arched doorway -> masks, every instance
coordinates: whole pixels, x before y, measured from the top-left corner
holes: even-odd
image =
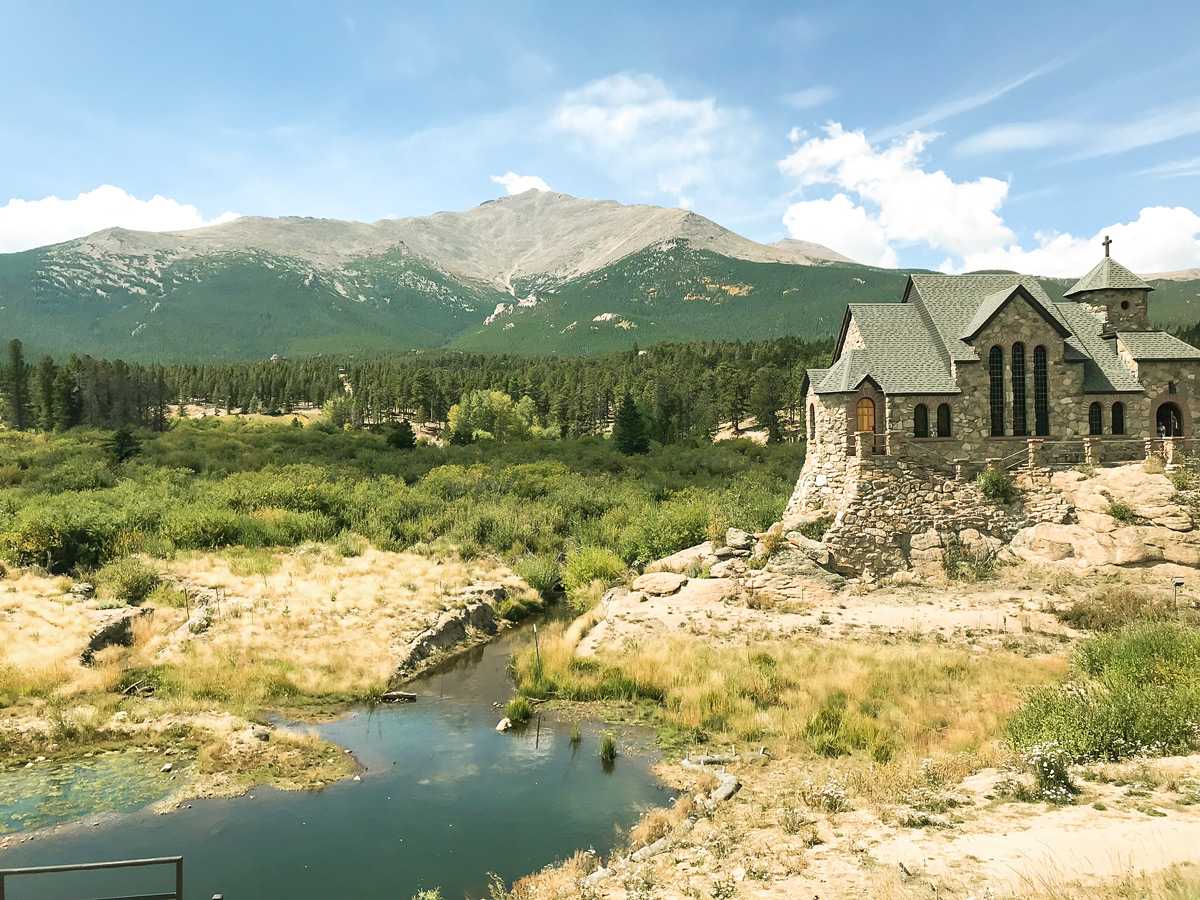
[[[1158,437],[1183,437],[1183,417],[1179,406],[1173,402],[1166,402],[1159,405],[1156,415],[1156,433]]]

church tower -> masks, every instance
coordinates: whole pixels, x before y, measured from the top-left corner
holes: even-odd
[[[1108,255],[1111,241],[1107,236],[1104,241],[1105,258],[1068,291],[1064,294],[1065,298],[1105,309],[1110,332],[1141,332],[1150,330],[1148,311],[1148,293],[1154,288]]]

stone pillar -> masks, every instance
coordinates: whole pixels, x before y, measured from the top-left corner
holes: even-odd
[[[1085,464],[1092,466],[1100,465],[1100,454],[1099,452],[1100,436],[1089,436],[1084,438]]]
[[[885,435],[886,444],[885,444],[887,456],[897,456],[901,454],[899,439],[902,433],[899,429],[888,429]]]
[[[987,468],[994,469],[997,471],[1002,471],[1002,458],[997,457],[985,458],[985,463]]]
[[[1045,442],[1041,439],[1032,438],[1027,440],[1027,464],[1030,469],[1037,468],[1041,461],[1042,444]]]
[[[1144,445],[1145,459],[1148,460],[1154,458],[1155,454],[1154,446],[1155,442],[1153,438],[1146,438],[1144,441]]]
[[[874,432],[859,431],[855,433],[855,454],[858,459],[867,459],[873,453],[874,447]]]
[[[965,467],[968,461],[967,459],[961,458],[954,459],[955,481],[962,483],[965,478]]]
[[[1178,450],[1176,437],[1167,437],[1163,439],[1165,461],[1166,465],[1171,466],[1177,464],[1177,454]]]

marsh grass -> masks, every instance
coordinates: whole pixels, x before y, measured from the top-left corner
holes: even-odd
[[[629,647],[605,659],[575,657],[574,650],[589,626],[586,617],[569,626],[555,622],[541,631],[542,677],[539,683],[531,650],[517,655],[511,663],[518,690],[530,696],[577,700],[621,700],[648,703],[665,742],[711,740],[715,743],[778,740],[832,759],[861,751],[878,764],[902,754],[978,749],[1001,735],[1001,722],[1018,703],[1022,687],[1046,684],[1060,677],[1067,664],[1057,657],[1026,658],[1002,651],[982,656],[962,650],[939,647],[773,640],[751,647],[717,646],[688,635],[673,635]]]
[[[1164,619],[1172,614],[1168,604],[1148,591],[1127,585],[1118,584],[1101,586],[1068,606],[1053,608],[1054,615],[1066,624],[1078,629],[1102,631],[1123,627],[1139,620]]]

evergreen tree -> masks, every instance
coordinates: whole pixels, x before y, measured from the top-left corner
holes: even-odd
[[[388,446],[394,449],[411,449],[416,446],[416,437],[411,425],[406,419],[401,419],[389,432],[386,439]]]
[[[638,410],[631,394],[626,392],[617,411],[613,428],[613,439],[618,450],[626,455],[642,454],[648,452],[650,443],[644,418]]]
[[[768,431],[768,443],[778,443],[782,437],[778,413],[784,402],[782,387],[783,376],[779,369],[772,365],[760,369],[755,378],[750,395],[749,411],[758,421],[759,427],[766,427]]]
[[[114,464],[123,463],[137,455],[141,450],[141,441],[128,426],[122,426],[101,444],[104,450]]]
[[[3,378],[0,384],[0,398],[3,402],[3,416],[9,427],[15,430],[28,430],[33,426],[30,397],[30,372],[23,355],[23,346],[20,340],[14,339],[9,342],[8,362],[3,371]]]

